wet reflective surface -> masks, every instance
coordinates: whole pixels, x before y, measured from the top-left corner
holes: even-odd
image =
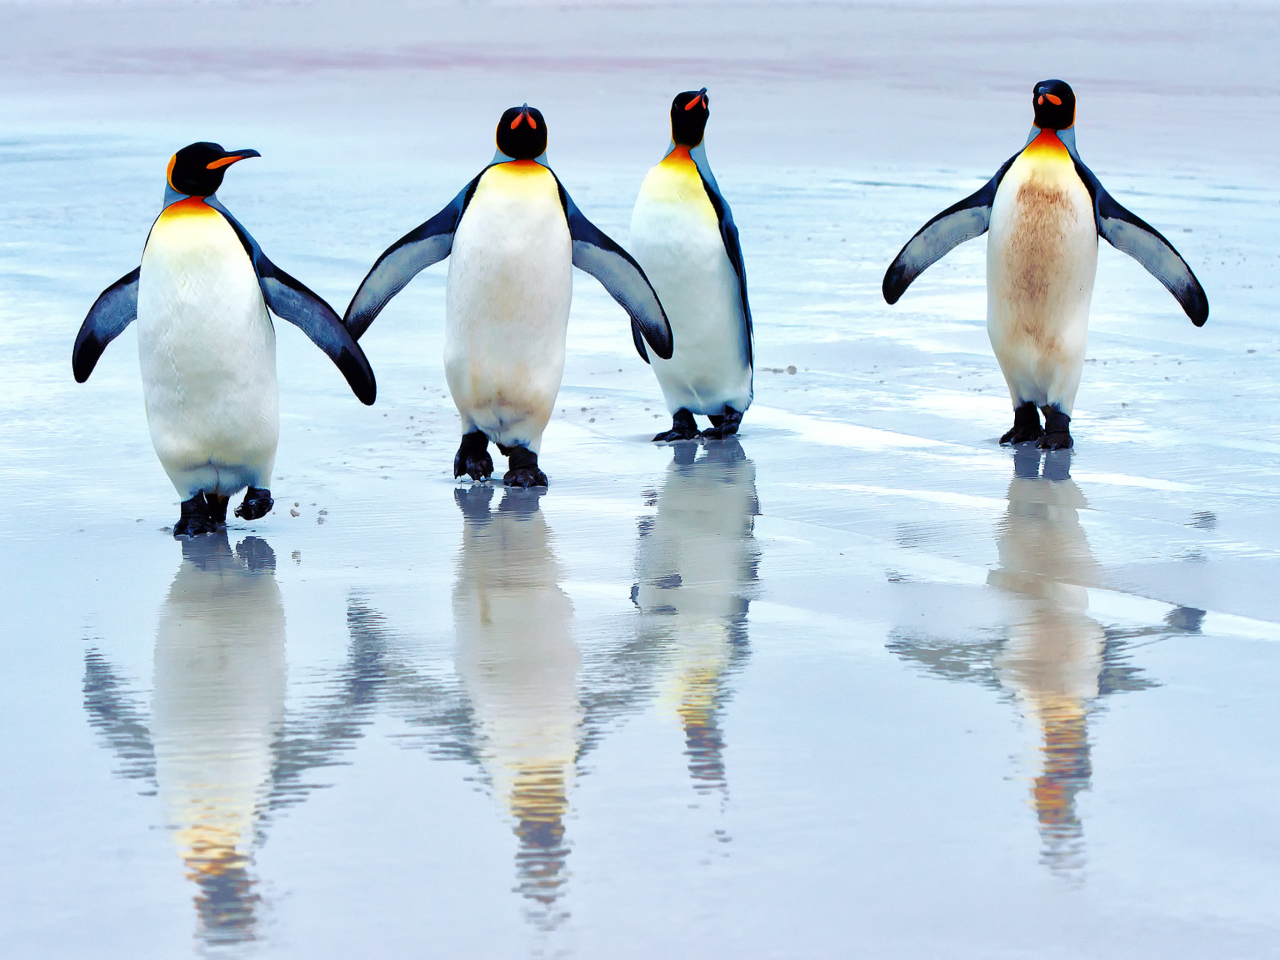
[[[735,97],[750,90],[765,116],[836,124],[810,104],[880,83],[888,112],[912,97],[882,77],[827,76],[797,50],[793,72],[731,66],[711,160],[741,228],[757,326],[756,399],[734,441],[656,446],[647,440],[666,417],[652,373],[632,354],[625,317],[589,277],[577,276],[565,380],[544,446],[545,494],[452,481],[458,423],[440,371],[444,269],[426,271],[362,339],[379,379],[379,404],[362,409],[324,358],[290,325],[278,324],[282,424],[273,515],[188,544],[170,538],[177,501],[149,446],[132,330],[108,349],[87,385],[70,380],[70,340],[95,294],[134,263],[159,199],[157,163],[195,135],[155,78],[156,39],[137,58],[112,49],[48,73],[47,100],[4,100],[16,120],[0,146],[0,338],[10,373],[0,397],[0,575],[10,587],[0,623],[6,874],[0,893],[5,956],[134,958],[419,956],[536,957],[1264,957],[1277,953],[1280,763],[1280,446],[1273,438],[1277,387],[1275,188],[1265,168],[1228,167],[1185,138],[1145,166],[1103,84],[1085,155],[1111,191],[1174,239],[1208,289],[1214,313],[1197,331],[1142,268],[1103,248],[1072,453],[1000,449],[1009,404],[984,331],[981,245],[958,248],[889,309],[877,293],[885,261],[923,220],[979,184],[1006,155],[923,157],[961,107],[921,107],[913,162],[811,142],[804,156],[771,163]],[[225,140],[264,152],[219,194],[278,263],[340,306],[384,244],[440,206],[489,156],[457,145],[490,138],[487,93],[515,68],[456,59],[389,68],[346,51],[341,71],[299,54],[272,83],[297,111],[258,115],[259,79],[175,79]],[[572,120],[577,109],[614,131],[614,110],[583,99],[584,81],[633,106],[666,87],[670,61],[623,62],[621,83],[594,61],[529,56],[555,140],[551,159],[582,209],[621,240],[648,155],[644,121],[606,141]],[[439,129],[389,128],[384,142],[353,121],[392,74],[438,108]],[[547,38],[555,24],[634,24],[645,11],[476,11]],[[803,7],[783,25],[822,51],[828,18],[853,29],[852,13]],[[772,44],[775,14],[707,11]],[[1222,117],[1272,108],[1218,87]],[[141,6],[114,5],[83,20],[147,21]],[[857,20],[897,38],[901,27],[884,10]],[[141,97],[146,123],[127,114],[120,91]],[[1194,14],[1161,8],[1173,30]],[[242,13],[206,4],[211,23]]]

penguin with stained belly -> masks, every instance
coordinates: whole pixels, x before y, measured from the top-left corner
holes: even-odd
[[[105,290],[93,305],[76,338],[72,361],[76,382],[86,381],[106,346],[137,318],[138,346],[148,423],[155,451],[182,499],[181,515],[173,530],[174,537],[208,534],[224,526],[229,497],[248,487],[235,515],[250,521],[264,516],[274,506],[269,487],[279,437],[279,408],[274,329],[266,308],[300,327],[336,364],[361,402],[373,404],[376,394],[375,378],[363,353],[329,305],[273,263],[215,195],[229,166],[259,153],[253,150],[226,151],[216,143],[198,142],[179,150],[170,160],[163,209],[149,232],[140,266]]]
[[[672,428],[653,437],[658,442],[728,437],[735,434],[753,395],[753,331],[738,231],[706,158],[703,135],[709,115],[709,99],[705,89],[677,94],[671,107],[672,142],[663,160],[650,170],[642,184],[631,218],[631,250],[658,292],[671,323],[676,345],[671,358],[654,360],[652,365],[673,418]],[[712,426],[700,434],[693,415],[708,415]]]
[[[572,266],[594,275],[630,315],[635,347],[647,362],[645,342],[660,359],[672,356],[672,333],[659,300],[642,269],[631,256],[584,217],[546,162],[547,126],[540,110],[526,106],[505,110],[496,130],[497,151],[492,161],[443,210],[392,245],[377,260],[352,299],[343,321],[358,340],[392,297],[424,268],[450,256],[446,290],[445,376],[461,418],[462,439],[454,461],[454,476],[487,480],[494,470],[487,443],[492,439],[510,462],[504,481],[508,486],[547,486],[547,478],[537,464],[542,436],[551,415],[564,368],[567,323],[572,293]]]
[[[1035,121],[1026,145],[977,192],[932,218],[904,247],[886,271],[882,290],[887,303],[894,304],[920,273],[960,243],[989,231],[987,252],[988,334],[1009,388],[1014,409],[1014,425],[1000,440],[1001,444],[1036,441],[1041,448],[1059,449],[1071,447],[1070,418],[1085,358],[1089,309],[1096,267],[1098,235],[1139,262],[1168,288],[1196,326],[1205,324],[1209,309],[1205,292],[1185,261],[1159,232],[1116,202],[1080,159],[1074,142],[1075,96],[1070,86],[1059,79],[1039,82],[1033,90]],[[1045,415],[1042,429],[1038,410]]]

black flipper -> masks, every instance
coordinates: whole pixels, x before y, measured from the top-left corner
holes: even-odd
[[[346,310],[343,323],[354,338],[359,339],[388,302],[422,270],[444,259],[450,254],[455,231],[482,175],[483,170],[440,212],[389,247],[377,260],[359,287]]]
[[[92,306],[79,331],[73,349],[72,363],[75,380],[81,384],[87,380],[107,345],[136,319],[140,270],[139,266],[103,291]]]
[[[1171,244],[1154,228],[1115,201],[1096,177],[1077,157],[1073,157],[1077,172],[1093,197],[1097,232],[1116,248],[1137,260],[1170,291],[1196,327],[1202,326],[1207,320],[1209,308],[1205,291],[1185,261]]]
[[[889,304],[895,304],[911,283],[927,268],[961,243],[984,234],[989,228],[991,207],[1001,180],[1021,151],[1007,161],[983,187],[973,194],[941,212],[925,224],[902,249],[887,270],[882,285],[883,296]]]
[[[596,227],[582,213],[556,178],[572,241],[572,261],[574,265],[595,277],[630,316],[634,341],[641,358],[648,362],[643,339],[661,359],[671,359],[673,348],[673,339],[669,323],[655,291],[637,262],[620,246]]]
[[[321,298],[299,281],[272,263],[249,233],[217,200],[211,197],[204,201],[222,214],[237,233],[254,266],[266,305],[279,317],[298,326],[335,364],[344,376],[357,398],[366,405],[372,405],[376,398],[376,381],[368,361],[362,350],[332,308]]]
[[[727,256],[737,276],[740,296],[748,367],[754,368],[753,336],[753,323],[748,298],[745,270],[738,231],[729,206],[723,197],[705,155],[705,146],[701,143],[690,150],[690,156],[698,170],[708,197],[716,213]]]

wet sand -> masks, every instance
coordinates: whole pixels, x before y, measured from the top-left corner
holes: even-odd
[[[0,921],[15,957],[414,955],[630,957],[1265,957],[1278,951],[1275,862],[1280,611],[1276,300],[1276,13],[1268,7],[1109,7],[784,5],[490,6],[383,4],[0,4],[10,54],[0,68],[0,331],[7,361],[0,430],[4,580],[9,584],[2,708],[9,871]],[[551,163],[586,214],[623,243],[636,187],[665,147],[669,96],[705,84],[713,97],[707,152],[741,229],[757,326],[756,397],[737,442],[667,447],[646,440],[667,422],[655,379],[633,351],[625,317],[592,279],[577,273],[565,381],[544,443],[545,495],[456,484],[449,476],[458,423],[441,374],[444,267],[429,269],[398,297],[362,340],[379,379],[378,405],[365,409],[297,329],[278,323],[282,424],[273,515],[194,545],[172,541],[178,501],[149,445],[132,329],[110,346],[87,385],[71,381],[70,342],[95,294],[136,264],[173,149],[199,138],[261,150],[218,193],[275,261],[341,307],[383,247],[441,207],[488,159],[500,109],[527,100],[548,116]],[[1010,404],[984,332],[983,245],[971,242],[929,270],[894,308],[878,295],[884,266],[920,222],[975,188],[1024,142],[1032,82],[1054,74],[1076,86],[1081,154],[1113,194],[1175,242],[1209,291],[1210,322],[1197,331],[1145,270],[1103,245],[1071,455],[1000,449]]]

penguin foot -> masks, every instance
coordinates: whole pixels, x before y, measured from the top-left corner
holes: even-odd
[[[1044,436],[1044,431],[1041,427],[1040,420],[1035,404],[1028,401],[1015,408],[1015,418],[1013,427],[1000,438],[1000,444],[1017,444],[1041,440]]]
[[[463,436],[454,461],[454,479],[460,478],[465,474],[475,481],[489,480],[493,472],[494,464],[487,448],[489,440],[485,432],[477,430]]]
[[[1063,450],[1072,448],[1074,442],[1069,430],[1070,417],[1055,406],[1047,406],[1042,409],[1045,416],[1045,427],[1044,436],[1037,441],[1037,446],[1042,449],[1051,450]]]
[[[509,487],[531,488],[536,487],[548,487],[548,477],[534,465],[533,467],[519,467],[508,470],[503,479],[504,484]]]
[[[742,419],[743,413],[726,405],[723,415],[713,415],[709,417],[712,425],[701,433],[705,439],[724,439],[737,433]]]
[[[499,450],[508,457],[510,468],[504,476],[503,481],[506,486],[526,488],[548,486],[548,478],[538,467],[536,454],[524,446],[506,447],[499,443]]]
[[[701,435],[696,425],[693,414],[689,410],[682,408],[673,415],[673,422],[671,430],[657,434],[653,439],[653,442],[672,442],[694,440],[698,439]]]
[[[275,504],[269,489],[249,486],[242,502],[234,511],[235,516],[247,520],[255,520],[267,515]]]
[[[203,490],[180,505],[180,517],[173,527],[173,538],[198,536],[217,532],[224,524],[219,522],[216,516],[217,500],[222,499],[223,518],[225,518],[226,500],[213,495],[214,504],[209,503]]]

